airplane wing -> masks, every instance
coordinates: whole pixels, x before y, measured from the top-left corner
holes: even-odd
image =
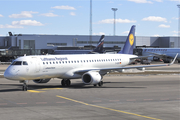
[[[166,56],[166,54],[160,54],[151,52],[147,52],[155,55],[158,57],[159,56]]]
[[[170,65],[174,64],[175,61],[178,55],[178,53],[177,53],[174,59],[171,63],[167,64],[163,64],[153,65],[146,65],[132,66],[119,67],[115,68],[116,67],[112,68],[92,68],[88,69],[80,70],[75,71],[76,74],[81,74],[81,75],[89,71],[105,72],[109,72],[115,70],[128,69],[139,68],[154,67],[166,66],[170,66]]]

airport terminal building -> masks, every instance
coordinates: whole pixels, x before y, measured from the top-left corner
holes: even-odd
[[[97,44],[100,38],[100,36],[96,36],[94,35],[90,37],[89,35],[52,35],[32,34],[18,34],[14,35],[13,36],[11,32],[9,32],[9,36],[1,36],[0,39],[0,57],[4,56],[9,57],[20,56],[26,54],[26,55],[35,54],[40,54],[47,53],[52,54],[54,50],[63,49],[93,49]],[[136,36],[135,39],[136,39],[136,43],[135,44],[136,48],[147,47],[172,48],[176,48],[180,47],[180,40],[178,43],[178,37],[154,37]],[[125,43],[127,36],[105,36],[104,41],[104,49],[107,51],[117,51],[121,50],[121,49]]]

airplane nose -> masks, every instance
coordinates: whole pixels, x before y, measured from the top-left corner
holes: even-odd
[[[13,80],[16,79],[16,75],[13,73],[15,73],[13,69],[12,70],[10,66],[9,68],[6,69],[4,73],[4,77],[7,79]]]
[[[12,77],[12,76],[8,70],[9,69],[5,70],[4,75],[5,78],[7,79],[11,79]]]

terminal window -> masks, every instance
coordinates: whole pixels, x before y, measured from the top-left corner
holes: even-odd
[[[35,49],[35,40],[24,40],[24,49]]]

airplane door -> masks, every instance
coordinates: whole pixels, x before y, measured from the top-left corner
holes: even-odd
[[[35,56],[33,59],[35,67],[35,72],[40,72],[40,62]]]

